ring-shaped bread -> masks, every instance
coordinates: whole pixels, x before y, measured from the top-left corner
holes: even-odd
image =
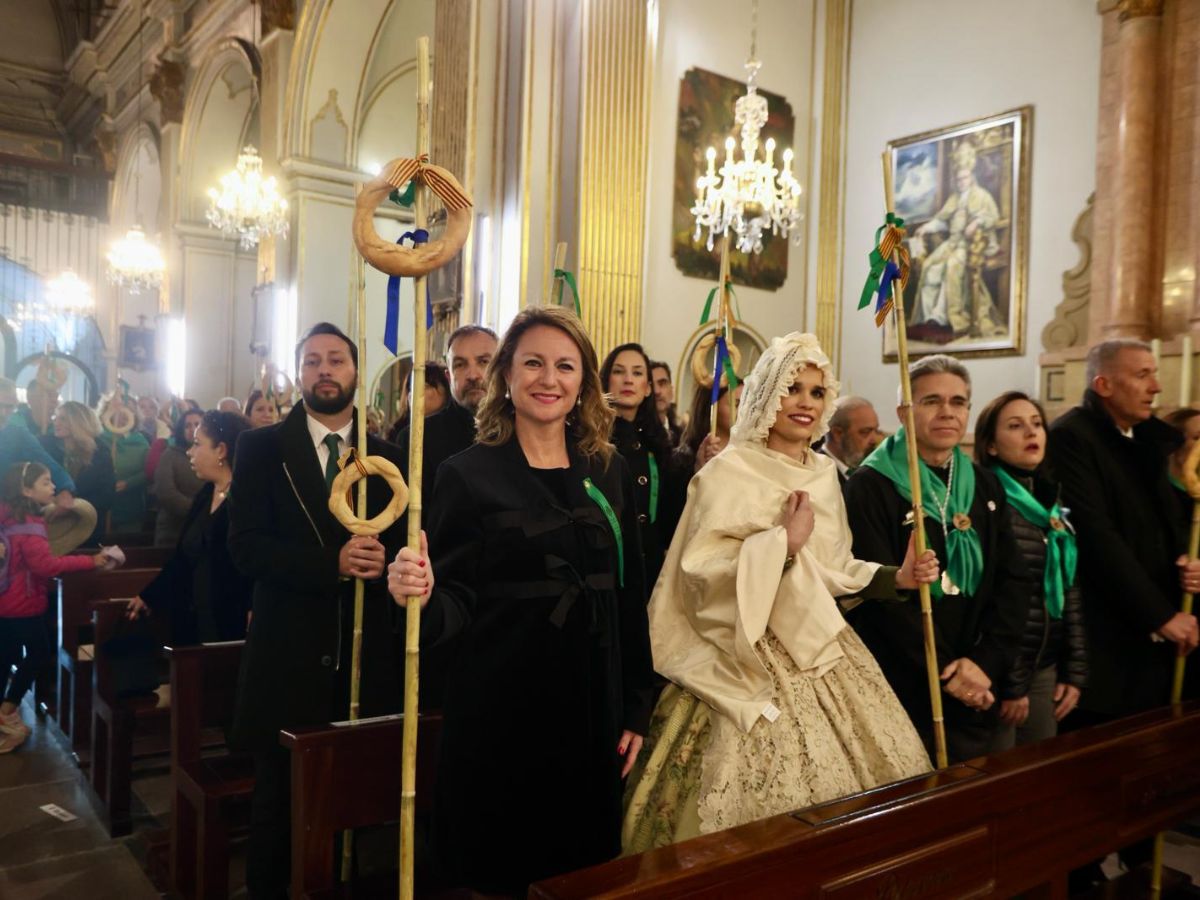
[[[137,422],[137,416],[125,406],[110,404],[101,417],[101,423],[109,432],[122,437],[132,432]],[[122,419],[119,425],[117,419]]]
[[[343,466],[333,482],[329,502],[329,510],[347,530],[356,535],[374,536],[383,532],[402,516],[408,504],[409,493],[405,480],[397,467],[385,457],[379,456],[356,457],[366,474],[347,455],[338,463]],[[351,507],[348,497],[349,489],[362,478],[371,475],[378,475],[384,478],[392,490],[392,497],[382,512],[368,520],[359,519]]]
[[[716,335],[712,331],[702,336],[694,351],[691,359],[693,376],[697,384],[706,387],[711,387],[713,383],[713,366],[708,363],[707,354],[716,345]],[[732,341],[727,341],[727,347],[730,357],[730,361],[735,372],[741,368],[741,354],[737,346]],[[728,380],[726,374],[722,371],[721,378],[722,389],[728,387]]]
[[[380,174],[361,187],[356,199],[352,230],[357,249],[368,263],[385,274],[403,277],[420,277],[447,264],[462,248],[469,234],[472,219],[471,200],[457,180],[449,171],[420,159],[397,158],[386,165]],[[447,223],[442,236],[410,248],[382,239],[374,229],[374,215],[377,208],[392,192],[415,178],[423,182],[442,200],[447,212]]]
[[[264,397],[274,395],[277,406],[290,405],[294,392],[294,383],[285,372],[272,365],[264,372],[261,384],[261,389]]]

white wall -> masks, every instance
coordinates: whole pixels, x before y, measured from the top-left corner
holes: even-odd
[[[742,81],[750,42],[749,3],[741,14],[738,5],[718,0],[661,0],[659,40],[653,90],[649,184],[648,244],[642,338],[649,354],[676,364],[696,327],[708,292],[717,283],[684,276],[676,267],[671,248],[676,133],[680,80],[688,68],[699,67]],[[796,123],[793,147],[796,157],[792,168],[806,181],[808,143],[813,0],[759,0],[758,55],[763,63],[759,78],[761,88],[783,96],[791,105]],[[740,286],[735,288],[745,321],[767,338],[803,327],[805,281],[803,245],[789,247],[787,280],[779,291],[762,291]],[[809,209],[802,242],[817,210]]]
[[[850,65],[844,249],[842,379],[845,390],[865,395],[880,408],[883,426],[892,428],[897,376],[895,365],[881,363],[881,337],[870,314],[853,310],[866,273],[865,262],[871,238],[882,217],[880,155],[887,141],[1033,104],[1029,266],[1024,356],[968,360],[973,379],[976,410],[1004,389],[1036,390],[1042,331],[1061,298],[1061,273],[1075,265],[1079,256],[1069,232],[1094,188],[1101,24],[1094,0],[1010,0],[1002,5],[943,0],[906,0],[901,9],[882,0],[857,0],[853,6]]]

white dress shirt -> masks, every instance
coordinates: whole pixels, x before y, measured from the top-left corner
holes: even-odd
[[[312,416],[306,413],[306,423],[317,455],[321,473],[325,472],[329,457],[329,448],[324,444],[325,437],[331,433],[335,433],[339,436],[338,453],[338,458],[345,453],[349,445],[349,440],[353,424],[353,418],[341,428],[334,432]]]

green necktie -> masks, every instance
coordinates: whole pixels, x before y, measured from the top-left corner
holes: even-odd
[[[327,486],[327,490],[331,490],[334,481],[339,472],[338,464],[339,456],[339,448],[340,438],[338,434],[330,432],[323,440],[323,443],[327,448],[329,452],[325,468],[325,478]]]

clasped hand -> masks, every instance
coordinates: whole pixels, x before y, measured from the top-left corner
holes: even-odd
[[[987,710],[994,704],[995,699],[991,689],[991,680],[981,668],[969,658],[963,657],[948,664],[941,674],[941,680],[946,682],[943,689],[953,697],[972,709]]]
[[[374,536],[355,535],[343,546],[339,554],[339,572],[342,576],[372,580],[382,575],[386,561],[385,551],[381,542]]]

